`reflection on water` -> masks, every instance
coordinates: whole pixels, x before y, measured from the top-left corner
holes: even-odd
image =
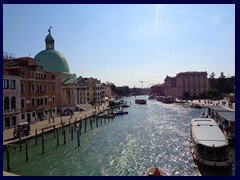
[[[75,133],[73,141],[71,138],[70,131],[66,127],[67,140],[67,144],[63,145],[63,136],[60,132],[60,146],[57,148],[57,142],[52,133],[46,135],[45,154],[42,156],[41,141],[39,137],[39,143],[36,147],[34,139],[29,142],[29,162],[25,162],[25,149],[21,152],[17,149],[11,152],[10,156],[11,162],[11,172],[23,175],[68,175],[77,176],[81,175],[102,176],[110,176],[133,175],[140,176],[144,175],[149,167],[155,166],[159,166],[169,175],[179,176],[218,175],[235,175],[234,165],[228,172],[208,170],[209,168],[199,167],[193,160],[189,146],[189,123],[192,118],[200,117],[202,113],[206,111],[205,109],[197,109],[185,108],[178,104],[166,104],[153,100],[148,100],[147,105],[134,104],[134,97],[124,99],[132,106],[128,109],[129,115],[118,116],[113,120],[107,120],[96,128],[95,122],[92,131],[88,122],[87,133],[82,128],[82,133],[80,147],[77,146],[77,137]],[[4,151],[4,168],[6,171],[6,155]]]

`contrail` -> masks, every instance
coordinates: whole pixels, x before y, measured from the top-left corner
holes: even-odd
[[[155,35],[157,35],[158,29],[158,22],[159,10],[159,6],[161,5],[157,4],[156,16],[155,21]]]

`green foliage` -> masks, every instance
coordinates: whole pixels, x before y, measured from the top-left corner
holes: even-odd
[[[209,81],[209,89],[206,93],[206,96],[210,98],[215,98],[220,97],[224,94],[227,94],[234,93],[235,80],[235,76],[234,76],[227,78],[225,76],[223,72],[221,72],[219,78],[215,79],[215,74],[213,72],[210,74]]]
[[[124,86],[120,87],[120,86],[117,87],[113,84],[111,84],[111,90],[120,96],[128,96],[130,93],[130,88],[128,86]]]

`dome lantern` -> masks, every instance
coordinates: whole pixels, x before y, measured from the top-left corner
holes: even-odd
[[[54,41],[55,41],[51,34],[51,28],[52,28],[51,26],[48,30],[49,34],[47,35],[45,39],[46,45],[46,49],[38,53],[34,58],[35,59],[39,60],[39,65],[41,66],[46,70],[50,72],[56,73],[61,72],[65,72],[69,73],[70,72],[69,67],[67,61],[63,55],[59,52],[54,49]]]
[[[52,28],[51,26],[48,30],[49,34],[46,36],[45,40],[46,46],[46,50],[54,50],[54,41],[55,41],[51,34],[51,28]]]

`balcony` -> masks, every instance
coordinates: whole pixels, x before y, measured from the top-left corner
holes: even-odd
[[[15,114],[21,112],[17,109],[12,109],[10,110],[4,110],[4,115],[6,115]]]

